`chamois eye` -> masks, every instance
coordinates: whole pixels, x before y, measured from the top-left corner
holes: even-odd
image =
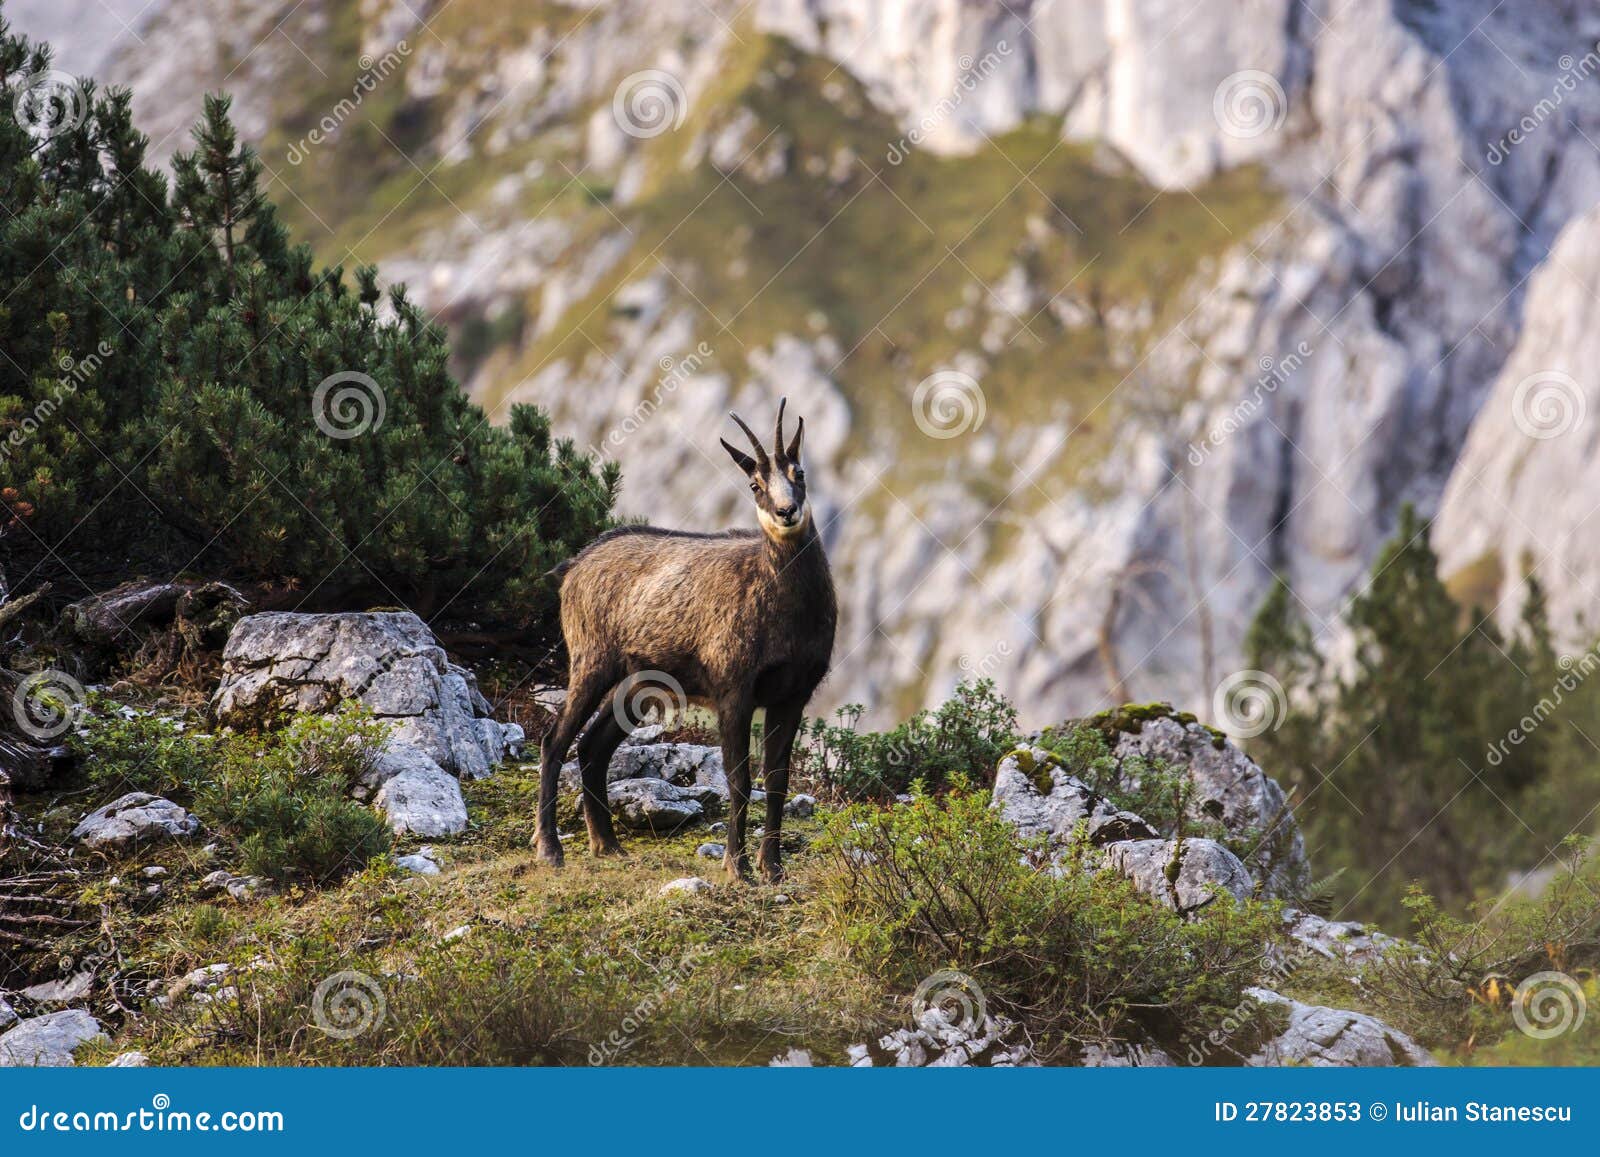
[[[757,482],[751,482],[750,487],[752,493],[759,494],[761,490],[761,485]]]

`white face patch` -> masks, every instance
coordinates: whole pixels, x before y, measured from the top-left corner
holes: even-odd
[[[758,519],[766,533],[773,538],[782,539],[796,535],[802,532],[809,522],[810,518],[809,502],[801,506],[794,524],[786,524],[779,521],[763,508],[757,507]]]
[[[763,506],[758,505],[757,511],[759,521],[768,535],[778,539],[786,538],[800,533],[805,527],[809,519],[809,502],[801,502],[792,524],[786,524],[775,517]],[[780,508],[795,502],[795,494],[790,480],[782,472],[775,471],[768,477],[766,485],[769,505]]]

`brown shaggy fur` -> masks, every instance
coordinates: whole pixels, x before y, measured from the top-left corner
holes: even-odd
[[[554,822],[557,778],[570,741],[591,714],[595,719],[578,744],[586,825],[594,854],[619,853],[607,799],[606,770],[612,755],[634,725],[638,701],[682,698],[709,706],[717,713],[730,794],[725,870],[736,878],[748,874],[745,834],[751,779],[749,756],[751,720],[756,708],[766,710],[763,769],[767,816],[758,861],[764,877],[775,882],[781,874],[779,840],[792,748],[808,700],[828,670],[835,633],[836,603],[830,572],[808,503],[800,454],[804,420],[787,448],[782,440],[783,405],[770,458],[747,428],[756,457],[722,443],[749,479],[762,529],[696,534],[635,525],[606,532],[562,568],[561,621],[571,663],[567,701],[541,745],[542,767],[536,846],[544,861],[559,866],[563,857]]]

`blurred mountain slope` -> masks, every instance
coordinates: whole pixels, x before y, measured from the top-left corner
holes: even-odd
[[[845,610],[830,702],[865,701],[879,719],[939,699],[965,674],[991,674],[1037,723],[1129,696],[1209,703],[1275,570],[1287,575],[1303,612],[1324,637],[1406,501],[1434,510],[1484,396],[1518,338],[1525,288],[1558,232],[1600,196],[1600,80],[1585,74],[1600,17],[1580,4],[1257,0],[1224,6],[1141,0],[1023,3],[922,0],[531,4],[156,0],[110,48],[39,0],[11,0],[7,17],[136,91],[135,108],[162,155],[177,147],[205,89],[234,90],[242,130],[259,143],[286,215],[327,261],[376,261],[454,328],[463,380],[490,407],[525,398],[550,408],[560,429],[624,463],[623,510],[665,523],[706,528],[748,518],[743,490],[713,446],[731,406],[764,425],[780,391],[802,412]]]

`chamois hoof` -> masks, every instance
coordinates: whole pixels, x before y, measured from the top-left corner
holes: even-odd
[[[776,885],[781,883],[784,877],[784,872],[781,864],[772,864],[762,863],[760,867],[760,874],[764,883],[771,885]]]
[[[564,853],[558,842],[552,847],[536,843],[535,849],[538,860],[545,866],[558,869],[564,867]]]
[[[743,856],[736,860],[731,855],[725,854],[724,859],[724,872],[730,882],[744,884],[752,883],[752,878],[748,861]]]
[[[628,853],[619,842],[614,840],[598,842],[591,841],[591,854],[596,857],[626,857]]]

